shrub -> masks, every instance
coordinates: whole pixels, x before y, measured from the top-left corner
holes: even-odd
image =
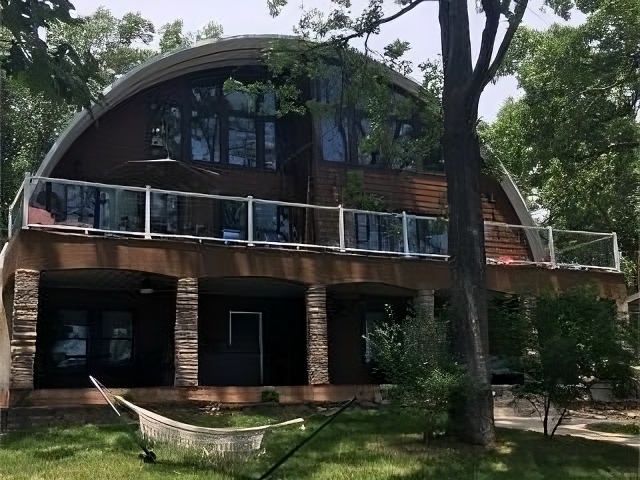
[[[454,362],[450,352],[449,325],[445,315],[441,315],[437,318],[427,314],[423,308],[416,308],[401,322],[397,322],[392,312],[388,309],[388,321],[376,326],[369,338],[376,370],[386,377],[393,386],[390,391],[392,405],[407,409],[424,419],[423,436],[425,442],[446,428],[449,407],[454,396],[461,395],[466,384],[462,369]]]

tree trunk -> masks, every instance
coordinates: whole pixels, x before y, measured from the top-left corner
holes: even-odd
[[[480,189],[481,160],[479,143],[475,130],[476,113],[468,101],[464,90],[445,91],[443,101],[445,122],[443,147],[448,190],[449,221],[448,234],[451,282],[452,320],[457,351],[465,364],[471,384],[467,395],[453,411],[454,431],[461,440],[480,445],[491,445],[494,440],[493,402],[487,358],[488,348],[488,317],[486,295],[486,264],[484,242],[484,229]]]
[[[466,0],[439,0],[439,11],[444,74],[443,93],[443,153],[448,192],[449,224],[448,228],[449,260],[451,279],[452,322],[456,349],[467,370],[469,385],[465,397],[452,407],[453,432],[463,441],[486,446],[494,443],[493,400],[490,383],[490,374],[487,363],[488,343],[488,317],[486,295],[486,265],[484,241],[484,228],[480,190],[481,159],[479,141],[476,131],[478,104],[483,85],[474,74],[470,41],[468,5]],[[475,66],[481,72],[489,65]],[[491,56],[482,59],[487,63]]]

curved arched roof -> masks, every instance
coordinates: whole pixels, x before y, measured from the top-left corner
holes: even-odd
[[[203,42],[195,46],[155,57],[127,73],[105,90],[105,94],[100,104],[95,105],[90,112],[86,109],[76,115],[68,126],[58,138],[44,159],[36,174],[40,176],[49,176],[59,161],[77,139],[100,117],[135,94],[162,82],[190,73],[219,67],[255,65],[260,63],[263,54],[273,40],[286,39],[295,40],[299,37],[270,35],[262,36],[241,36]],[[416,93],[419,86],[412,80],[392,72],[393,81],[407,92]]]
[[[86,109],[76,115],[69,125],[58,138],[44,159],[35,175],[42,176],[49,176],[63,156],[77,139],[98,119],[107,112],[141,91],[168,80],[187,74],[219,67],[255,65],[260,63],[264,52],[275,39],[290,39],[294,41],[299,37],[270,35],[232,37],[203,42],[195,46],[154,57],[148,61],[132,70],[108,87],[100,104],[95,105],[90,112]],[[517,213],[523,225],[533,225],[534,223],[522,198],[510,177],[506,175],[502,181],[502,185]],[[407,92],[417,94],[419,85],[410,79],[391,71],[394,83]]]

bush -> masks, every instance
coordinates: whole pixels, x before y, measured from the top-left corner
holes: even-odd
[[[600,380],[605,380],[613,385],[615,394],[623,394],[632,383],[632,372],[630,366],[632,359],[632,345],[623,324],[618,321],[614,302],[599,298],[595,287],[576,287],[560,294],[546,294],[534,299],[529,297],[529,306],[518,310],[510,300],[491,310],[490,322],[494,332],[509,331],[517,348],[509,350],[509,356],[520,356],[517,362],[525,375],[525,384],[513,387],[516,398],[526,399],[538,412],[543,423],[545,435],[552,437],[563,420],[571,402],[589,398],[591,385]],[[504,322],[519,325],[515,329]]]
[[[369,338],[376,370],[382,374],[393,386],[390,391],[391,404],[418,414],[424,419],[423,436],[425,442],[440,432],[445,430],[448,417],[447,413],[453,398],[463,393],[466,382],[462,370],[453,360],[450,351],[449,325],[445,314],[436,318],[427,314],[423,308],[415,308],[401,323],[397,322],[392,312],[388,310],[388,321],[376,326]]]

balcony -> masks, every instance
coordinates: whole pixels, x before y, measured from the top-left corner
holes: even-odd
[[[150,240],[163,239],[243,245],[252,248],[310,249],[353,253],[447,260],[447,221],[443,218],[419,216],[404,213],[387,213],[259,199],[120,186],[50,178],[27,176],[10,208],[9,219],[9,236],[24,228],[118,237],[137,237]],[[535,264],[550,268],[591,269],[620,272],[620,262],[616,234],[564,230],[489,222],[485,222],[485,240],[487,263],[509,265]]]

